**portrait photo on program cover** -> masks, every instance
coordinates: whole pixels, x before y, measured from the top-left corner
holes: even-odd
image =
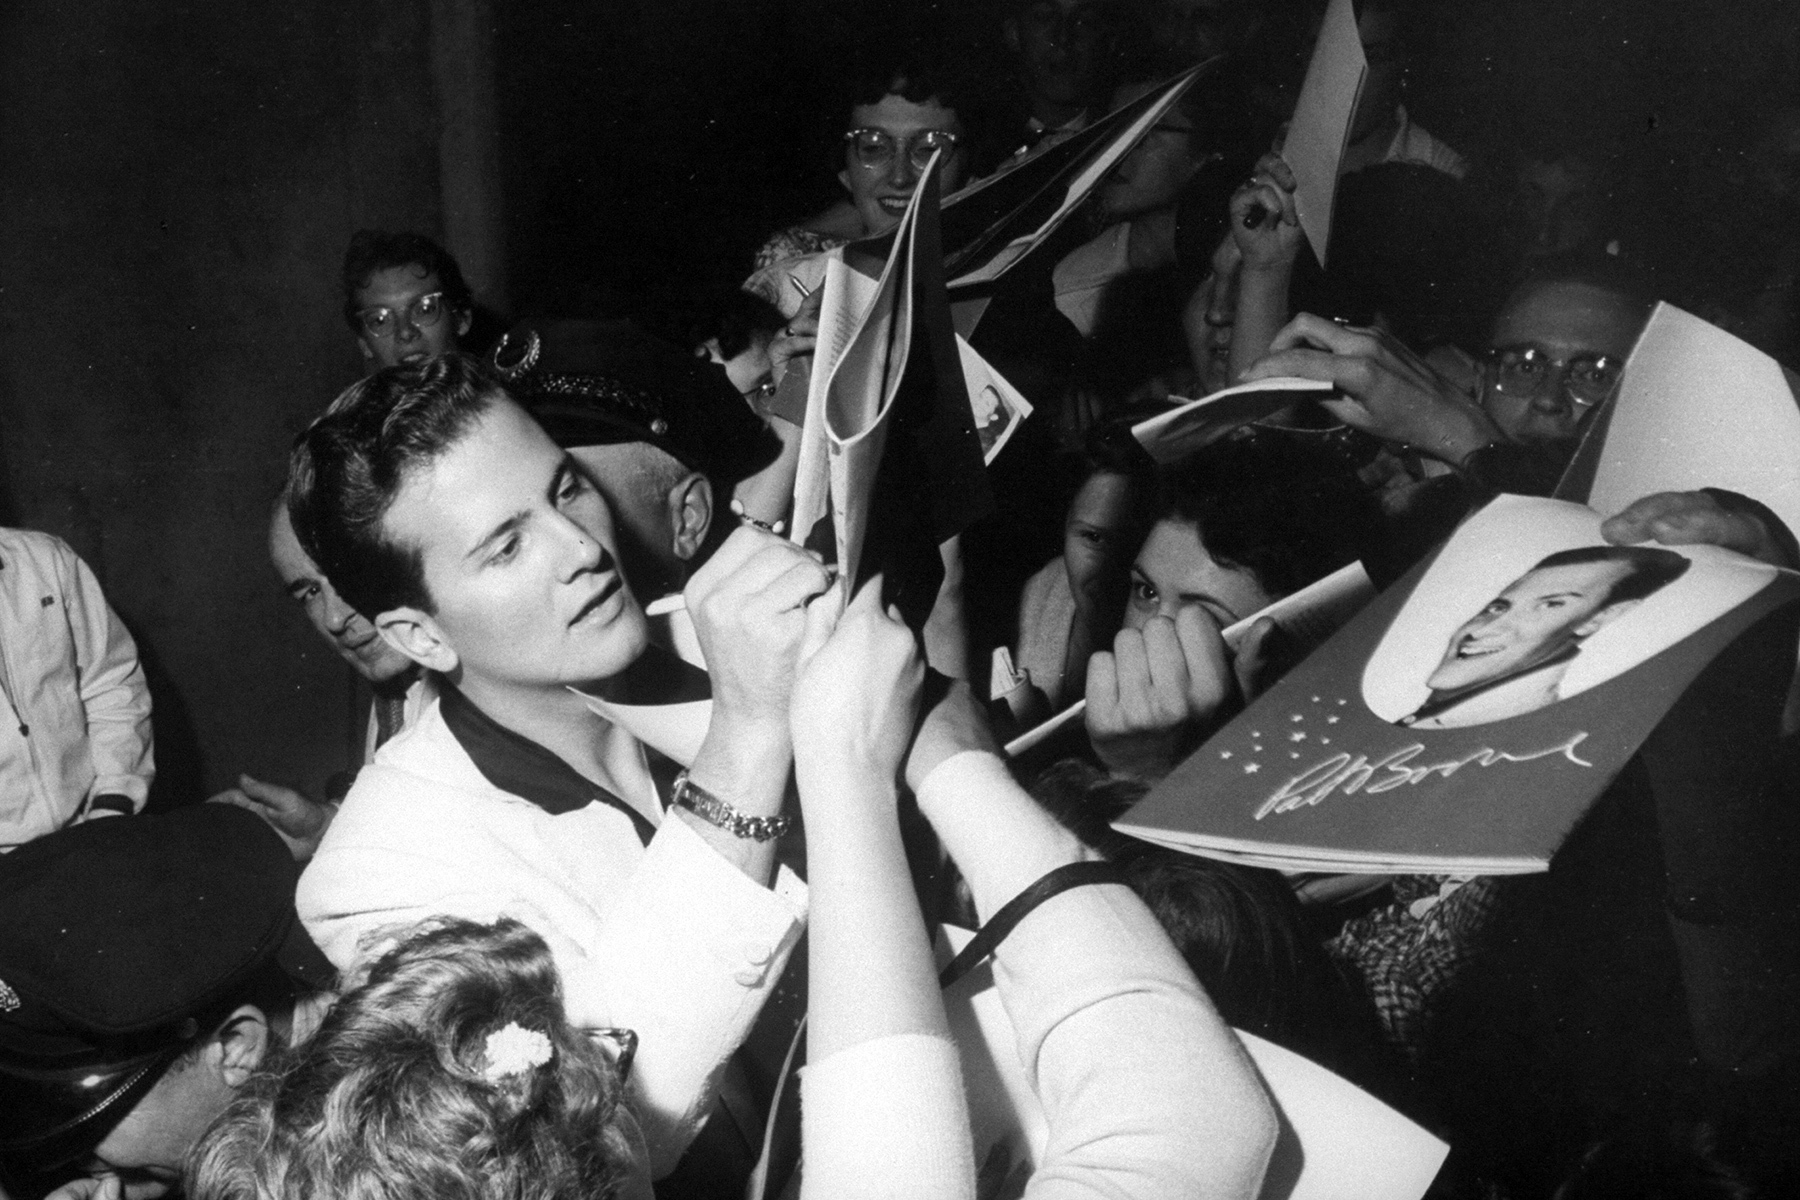
[[[1551,499],[1501,496],[1466,521],[1428,562],[1381,593],[1332,638],[1211,737],[1114,827],[1146,840],[1254,865],[1303,870],[1499,874],[1542,871],[1578,821],[1715,655],[1800,596],[1800,576],[1709,546],[1610,547],[1600,535],[1604,515],[1583,506]]]
[[[1370,712],[1391,724],[1421,732],[1489,724],[1537,711],[1606,683],[1697,631],[1768,585],[1770,571],[1712,546],[1610,545],[1600,538],[1595,513],[1558,502],[1505,497],[1470,520],[1447,544],[1382,636],[1362,673],[1362,697]]]

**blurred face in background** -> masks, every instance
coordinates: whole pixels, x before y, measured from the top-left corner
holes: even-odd
[[[1129,559],[1142,528],[1137,519],[1133,480],[1123,474],[1103,470],[1090,476],[1079,489],[1065,520],[1064,561],[1073,593],[1080,599],[1095,602],[1110,590],[1115,604],[1123,583]]]
[[[1099,189],[1098,202],[1104,223],[1111,224],[1174,206],[1186,184],[1200,169],[1205,160],[1194,151],[1195,126],[1191,118],[1177,105],[1164,114],[1105,180]],[[1116,92],[1112,101],[1114,110],[1150,91],[1149,85],[1131,85]]]
[[[1216,55],[1241,51],[1255,35],[1260,21],[1258,6],[1251,0],[1159,0],[1151,19],[1151,36],[1158,54],[1173,63],[1196,64]]]
[[[1367,63],[1364,86],[1353,121],[1350,138],[1354,142],[1378,130],[1393,116],[1401,95],[1401,83],[1406,70],[1405,49],[1400,37],[1401,23],[1398,11],[1371,3],[1366,6],[1357,27]]]
[[[1111,11],[1101,0],[1034,0],[1004,22],[1003,31],[1008,46],[1018,58],[1022,82],[1037,111],[1033,114],[1047,124],[1060,124],[1094,101],[1113,38]]]
[[[298,541],[285,506],[277,505],[270,521],[269,548],[272,562],[286,592],[300,606],[315,629],[345,661],[372,683],[382,683],[412,669],[413,663],[386,642],[372,623],[344,602]]]
[[[1195,303],[1203,302],[1202,345],[1197,365],[1201,367],[1203,391],[1206,395],[1223,389],[1231,385],[1230,352],[1234,326],[1237,290],[1242,260],[1231,237],[1222,240],[1211,261],[1212,271],[1203,282]]]
[[[1520,230],[1519,240],[1523,254],[1535,257],[1561,254],[1598,247],[1603,238],[1606,195],[1603,172],[1597,161],[1573,153],[1556,159],[1529,159],[1521,163],[1515,178],[1513,204]]]

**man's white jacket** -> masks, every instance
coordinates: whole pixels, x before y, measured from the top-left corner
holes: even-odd
[[[743,1040],[783,968],[805,920],[805,887],[785,871],[772,890],[754,883],[676,816],[652,822],[609,796],[559,814],[491,783],[444,719],[442,699],[434,699],[413,726],[389,741],[361,771],[298,886],[297,910],[312,937],[340,972],[380,949],[394,933],[433,916],[454,916],[485,922],[511,915],[544,936],[560,968],[570,1020],[579,1027],[626,1027],[638,1033],[641,1047],[629,1083],[658,1177],[672,1168],[706,1116],[722,1068]]]

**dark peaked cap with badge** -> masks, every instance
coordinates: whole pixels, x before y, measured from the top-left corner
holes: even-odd
[[[489,364],[561,448],[636,442],[651,444],[724,486],[755,473],[775,458],[781,447],[717,365],[654,338],[627,321],[558,320],[525,322],[514,327],[493,350]]]
[[[52,1165],[89,1151],[151,1089],[167,1068],[196,1038],[212,1032],[272,961],[293,925],[297,867],[281,840],[254,813],[221,804],[203,804],[165,814],[104,819],[59,830],[0,857],[0,1072],[0,1159],[32,1167]]]

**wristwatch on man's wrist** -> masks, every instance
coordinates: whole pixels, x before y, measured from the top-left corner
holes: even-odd
[[[791,816],[760,817],[746,816],[726,802],[693,782],[684,770],[676,779],[673,787],[672,804],[689,810],[707,822],[739,838],[761,842],[773,840],[788,832],[794,822]]]

